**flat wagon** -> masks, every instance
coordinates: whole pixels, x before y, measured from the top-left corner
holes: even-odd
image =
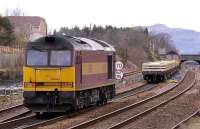
[[[172,75],[178,71],[179,67],[179,62],[176,60],[164,60],[160,61],[144,63],[142,65],[142,72],[144,80],[146,80],[148,82],[162,82],[166,80],[172,76]]]

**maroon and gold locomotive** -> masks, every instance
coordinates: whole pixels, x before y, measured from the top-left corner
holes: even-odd
[[[107,100],[112,99],[115,95],[115,75],[114,77],[115,69],[115,49],[109,44],[105,42],[100,40],[76,37],[66,36],[58,36],[53,35],[49,36],[43,37],[28,43],[26,49],[26,63],[23,69],[24,95],[24,105],[30,109],[34,112],[64,112],[70,109],[78,109],[86,107],[90,105],[102,104],[107,102]]]

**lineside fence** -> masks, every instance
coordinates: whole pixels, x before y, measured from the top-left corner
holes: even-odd
[[[131,85],[137,82],[139,82],[143,80],[143,78],[142,73],[138,71],[133,71],[135,72],[128,72],[124,73],[124,77],[120,80],[116,80],[116,87],[123,87]]]
[[[20,79],[22,76],[22,69],[24,62],[24,54],[25,50],[23,46],[19,45],[14,45],[16,46],[0,46],[0,78],[3,80],[13,80]],[[1,83],[1,79],[0,81]]]
[[[7,108],[7,107],[18,104],[18,103],[22,103],[23,98],[22,95],[22,69],[24,62],[24,54],[25,50],[23,46],[21,45],[15,45],[13,46],[0,46],[0,105],[2,105],[0,108],[1,109]]]

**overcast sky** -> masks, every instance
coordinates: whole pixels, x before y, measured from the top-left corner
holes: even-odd
[[[106,25],[108,24],[116,26],[145,26],[152,25],[158,23],[165,24],[170,27],[191,29],[195,30],[200,31],[200,0],[0,0],[0,14],[5,15],[6,8],[7,9],[11,10],[17,7],[21,8],[25,15],[36,16],[40,16],[46,19],[49,29],[58,29],[64,26],[72,27],[76,25],[83,27],[85,25],[89,26],[90,23],[100,25]]]

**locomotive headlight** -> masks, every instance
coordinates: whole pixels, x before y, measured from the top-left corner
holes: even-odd
[[[25,86],[35,86],[35,83],[29,83],[25,82],[24,85]]]

